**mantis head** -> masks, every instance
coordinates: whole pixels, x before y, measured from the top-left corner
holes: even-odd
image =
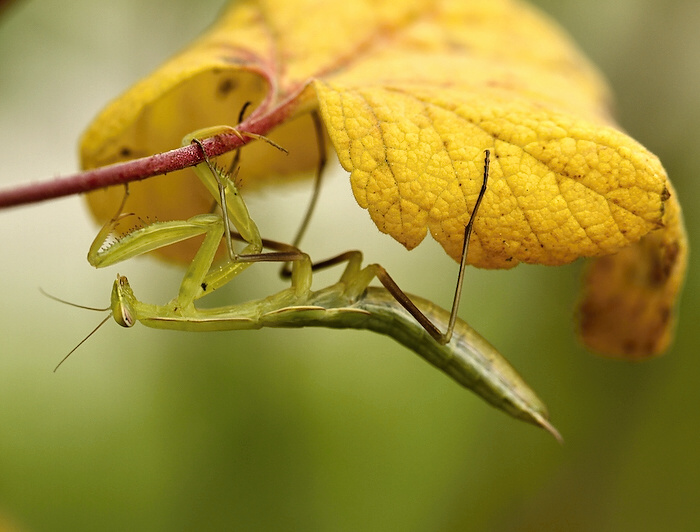
[[[126,277],[118,274],[113,287],[111,298],[111,302],[110,306],[112,310],[112,314],[116,322],[123,327],[132,327],[135,323],[134,303],[136,299]]]

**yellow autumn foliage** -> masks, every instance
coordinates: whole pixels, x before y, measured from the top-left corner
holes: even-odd
[[[556,265],[584,257],[607,256],[632,246],[650,232],[685,247],[684,232],[677,199],[671,200],[679,215],[664,217],[672,188],[658,159],[614,124],[608,112],[609,96],[603,80],[554,23],[523,2],[515,0],[311,1],[250,0],[231,3],[214,26],[197,41],[107,107],[88,129],[82,141],[81,156],[86,169],[173,149],[189,131],[222,123],[235,125],[244,102],[252,101],[254,109],[243,123],[288,148],[289,158],[258,142],[244,147],[241,179],[244,186],[263,185],[273,179],[312,174],[317,157],[309,111],[318,109],[342,166],[349,171],[353,194],[378,227],[411,250],[430,232],[452,258],[459,259],[464,230],[482,183],[484,149],[492,150],[488,188],[474,226],[468,262],[483,268],[509,268],[521,262]],[[210,199],[187,171],[132,185],[131,208],[161,219],[183,218],[209,209]],[[87,200],[99,221],[110,219],[121,192],[94,192]],[[683,278],[684,252],[660,292],[667,308],[672,307]],[[169,250],[171,259],[183,259],[187,252]],[[599,286],[606,286],[613,279],[600,273]]]

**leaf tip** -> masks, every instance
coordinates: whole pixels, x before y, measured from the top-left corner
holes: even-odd
[[[548,432],[556,439],[558,443],[563,445],[564,440],[559,431],[543,416],[537,413],[533,413],[533,417],[537,424],[542,428]]]

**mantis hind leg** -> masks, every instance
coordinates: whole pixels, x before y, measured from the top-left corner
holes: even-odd
[[[317,111],[311,111],[311,117],[313,122],[318,152],[318,162],[314,179],[313,191],[303,218],[292,243],[293,247],[298,247],[307,229],[316,207],[320,192],[323,173],[327,162],[325,135],[321,118]],[[291,275],[289,263],[285,263],[280,270],[280,276],[285,279]]]
[[[306,231],[317,204],[321,185],[322,177],[327,162],[325,136],[321,119],[317,111],[312,111],[311,116],[314,126],[318,152],[319,157],[314,180],[314,188],[306,211],[293,242],[293,246],[298,247]]]
[[[482,186],[467,224],[464,231],[464,237],[456,289],[447,329],[444,333],[414,304],[410,298],[398,285],[382,265],[372,264],[361,269],[362,255],[361,251],[349,251],[327,260],[311,265],[314,271],[345,262],[349,263],[341,277],[340,282],[345,284],[345,295],[352,299],[360,297],[372,280],[376,277],[393,297],[404,307],[437,342],[444,345],[448,343],[452,336],[458,315],[468,251],[474,221],[487,187],[490,157],[490,150],[485,150],[484,167]]]
[[[465,227],[462,251],[458,276],[448,327],[446,332],[437,340],[442,344],[448,343],[452,335],[458,314],[465,270],[466,269],[468,249],[474,221],[487,187],[489,170],[490,156],[490,150],[486,149],[484,157],[484,165],[482,186],[467,224]]]
[[[370,265],[366,268],[371,270],[385,287],[394,297],[426,330],[437,342],[443,345],[448,343],[452,336],[458,315],[466,267],[469,244],[474,222],[480,205],[487,188],[490,158],[490,151],[485,149],[483,177],[482,185],[468,222],[465,226],[463,244],[457,281],[450,317],[446,331],[442,333],[420,310],[399,287],[384,268],[377,264]]]
[[[351,300],[360,298],[373,279],[377,278],[398,303],[407,310],[426,331],[439,343],[444,344],[449,341],[448,332],[451,337],[452,330],[448,329],[447,333],[442,333],[437,327],[396,283],[384,267],[378,264],[371,264],[362,268],[363,253],[358,250],[351,250],[326,260],[311,265],[312,272],[346,262],[347,265],[339,281],[344,287],[343,294]]]

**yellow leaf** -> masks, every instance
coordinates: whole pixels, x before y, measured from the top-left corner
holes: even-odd
[[[173,149],[189,131],[218,124],[236,124],[243,103],[252,101],[254,109],[239,127],[269,136],[291,151],[287,158],[260,142],[246,146],[242,153],[241,180],[244,186],[264,185],[274,178],[309,175],[317,164],[310,111],[319,109],[328,135],[344,168],[349,171],[354,196],[380,229],[411,249],[430,232],[452,258],[459,259],[464,229],[481,185],[484,149],[493,153],[489,185],[474,227],[468,262],[483,268],[510,268],[521,262],[557,265],[583,257],[601,257],[624,250],[633,256],[645,247],[676,241],[685,255],[682,221],[676,197],[669,201],[671,186],[658,159],[619,128],[608,114],[608,90],[595,70],[550,20],[518,0],[310,1],[250,0],[231,3],[206,34],[106,108],[85,133],[80,151],[85,169]],[[210,200],[189,172],[179,172],[133,185],[129,208],[163,219],[183,218],[208,210]],[[584,338],[602,350],[610,342],[597,339],[596,312],[603,319],[608,308],[597,295],[586,305]],[[110,218],[122,192],[99,192],[89,195],[90,206],[100,222]],[[669,308],[683,277],[682,268],[676,265],[653,309]],[[611,289],[611,278],[592,273],[595,295]],[[647,234],[664,226],[664,210],[677,218],[636,247],[630,248]],[[190,260],[191,254],[179,248],[166,248],[173,260]]]
[[[552,24],[526,5],[509,0],[436,2],[310,2],[239,2],[231,5],[210,32],[107,108],[86,133],[82,147],[83,165],[89,168],[170,149],[189,131],[220,123],[237,123],[236,115],[246,100],[257,106],[250,120],[267,117],[272,124],[303,115],[318,105],[341,164],[349,171],[357,203],[368,210],[378,227],[410,249],[418,245],[429,231],[453,258],[459,258],[464,228],[480,187],[484,148],[492,149],[490,184],[475,225],[469,261],[479,267],[506,268],[520,263],[563,264],[580,257],[612,254],[660,226],[667,186],[664,170],[655,157],[613,125],[607,114],[607,92],[595,72]],[[267,177],[312,171],[315,161],[309,121],[287,122],[270,135],[291,151],[288,159],[259,144],[245,149],[241,178],[246,185]],[[151,180],[134,188],[132,197],[160,220],[205,211],[209,200],[187,174]],[[90,195],[91,205],[100,220],[112,215],[104,192]]]
[[[453,258],[459,260],[464,229],[480,188],[484,149],[493,150],[489,185],[474,227],[469,262],[482,267],[506,268],[521,262],[562,265],[582,256],[604,255],[620,250],[661,224],[664,201],[667,197],[665,174],[657,159],[629,137],[610,127],[577,117],[515,93],[505,96],[484,90],[482,94],[438,87],[429,90],[391,87],[349,89],[317,83],[322,108],[342,165],[351,172],[351,180],[358,204],[368,209],[378,227],[411,249],[420,243],[428,230]]]

